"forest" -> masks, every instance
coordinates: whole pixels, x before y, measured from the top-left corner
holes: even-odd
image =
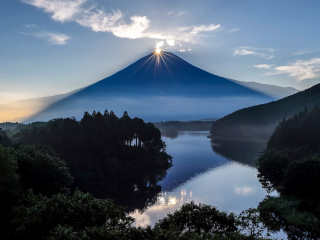
[[[257,161],[260,182],[270,191],[275,189],[280,193],[280,197],[269,197],[259,204],[259,208],[261,215],[268,227],[274,230],[282,228],[287,232],[289,238],[296,239],[318,239],[320,235],[320,144],[319,135],[320,137],[320,108],[316,107],[311,110],[305,109],[301,112],[288,119],[283,119],[276,128],[268,142],[266,150],[260,156]]]

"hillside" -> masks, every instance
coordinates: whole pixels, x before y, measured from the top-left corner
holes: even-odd
[[[277,125],[284,117],[288,118],[304,110],[305,108],[312,109],[316,106],[320,106],[320,83],[310,88],[292,95],[279,100],[268,103],[242,109],[232,113],[212,123],[211,134],[215,137],[242,138],[269,138]]]

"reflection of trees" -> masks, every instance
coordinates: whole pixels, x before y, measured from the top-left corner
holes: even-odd
[[[266,147],[267,139],[251,139],[247,140],[231,139],[215,138],[211,140],[212,150],[217,153],[227,158],[228,159],[252,166],[254,165],[254,160],[258,157],[260,152]]]
[[[178,131],[174,129],[168,129],[166,130],[162,130],[161,133],[162,135],[169,138],[174,139],[178,137]]]
[[[166,176],[166,168],[159,169],[155,170],[146,170],[126,171],[115,174],[109,174],[99,177],[95,176],[77,184],[82,191],[91,193],[94,197],[103,199],[108,198],[113,199],[116,205],[125,206],[127,211],[132,211],[136,209],[143,212],[149,206],[156,203],[158,194],[162,191],[161,186],[157,184],[160,181]]]

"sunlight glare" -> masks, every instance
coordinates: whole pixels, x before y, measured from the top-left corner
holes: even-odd
[[[160,48],[156,48],[155,52],[156,54],[160,54],[162,50]]]

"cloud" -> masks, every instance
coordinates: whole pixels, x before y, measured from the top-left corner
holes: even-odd
[[[313,53],[320,51],[320,48],[315,48],[317,49],[307,49],[303,50],[293,53],[293,55],[301,55]]]
[[[316,78],[320,76],[320,58],[313,58],[309,60],[298,60],[287,65],[280,66],[276,66],[265,64],[259,65],[255,65],[253,66],[262,69],[267,69],[271,70],[271,71],[264,74],[265,75],[288,74],[290,77],[294,77],[298,82],[304,81],[303,80]]]
[[[248,186],[243,186],[239,187],[234,187],[234,189],[235,193],[239,195],[246,196],[250,195],[255,192],[255,188]]]
[[[152,29],[151,22],[146,16],[139,16],[135,15],[130,17],[130,23],[125,23],[123,14],[120,10],[107,13],[104,11],[91,6],[84,6],[87,2],[87,0],[22,0],[23,2],[42,9],[46,12],[52,14],[51,16],[54,20],[62,22],[69,21],[73,21],[84,27],[87,27],[96,32],[109,32],[118,37],[131,39],[146,38],[162,40],[169,40],[168,46],[174,41],[194,43],[199,43],[203,35],[199,33],[215,31],[220,28],[220,24],[214,25],[215,24],[205,25],[196,25],[178,28],[163,30]],[[184,12],[176,13],[181,16]]]
[[[31,28],[35,28],[38,26],[34,24],[24,24],[25,27],[31,29]]]
[[[163,45],[166,43],[164,41],[160,41],[156,43],[156,48],[160,48],[164,46]]]
[[[54,45],[63,45],[67,44],[67,43],[70,39],[70,37],[64,34],[60,34],[47,32],[45,33],[44,34],[45,38],[47,38],[49,43],[53,44]]]
[[[215,24],[211,24],[209,25],[201,25],[195,26],[195,25],[188,27],[183,27],[179,29],[182,31],[190,31],[190,33],[195,34],[197,34],[203,32],[209,32],[219,29],[221,27],[220,24],[214,25]]]
[[[244,49],[235,49],[233,54],[234,56],[237,55],[256,55],[257,53],[253,51],[251,51]]]
[[[167,45],[172,46],[174,46],[176,42],[174,39],[167,39],[166,41]]]
[[[178,12],[175,16],[179,17],[180,16],[187,14],[187,12],[185,11],[182,11]]]
[[[270,48],[258,48],[250,47],[244,46],[246,47],[239,47],[234,49],[233,56],[242,55],[253,55],[261,57],[267,59],[271,59],[275,56],[273,55],[274,49]]]
[[[177,17],[187,14],[187,11],[181,11],[177,12],[172,10],[168,12],[168,15],[173,15]]]
[[[232,29],[227,32],[232,33],[240,30],[240,28],[234,28],[236,29]]]
[[[271,67],[275,66],[273,65],[265,64],[261,64],[259,65],[253,65],[253,67],[260,69],[271,69]]]
[[[33,33],[19,32],[20,34],[29,35],[39,39],[46,39],[48,42],[49,43],[53,45],[63,45],[67,44],[67,43],[71,38],[68,36],[64,34],[59,33],[47,32],[35,32]]]
[[[319,77],[320,67],[320,58],[313,58],[309,60],[298,60],[294,62],[287,65],[275,67],[273,68],[273,72],[268,73],[265,75],[283,74],[287,74],[292,77],[296,78],[298,82],[300,82],[307,79],[310,79]]]
[[[45,12],[52,13],[52,18],[55,20],[63,22],[72,20],[75,16],[77,14],[83,11],[84,10],[80,7],[88,0],[67,0],[69,1],[63,0],[22,0],[22,2],[44,9]]]

